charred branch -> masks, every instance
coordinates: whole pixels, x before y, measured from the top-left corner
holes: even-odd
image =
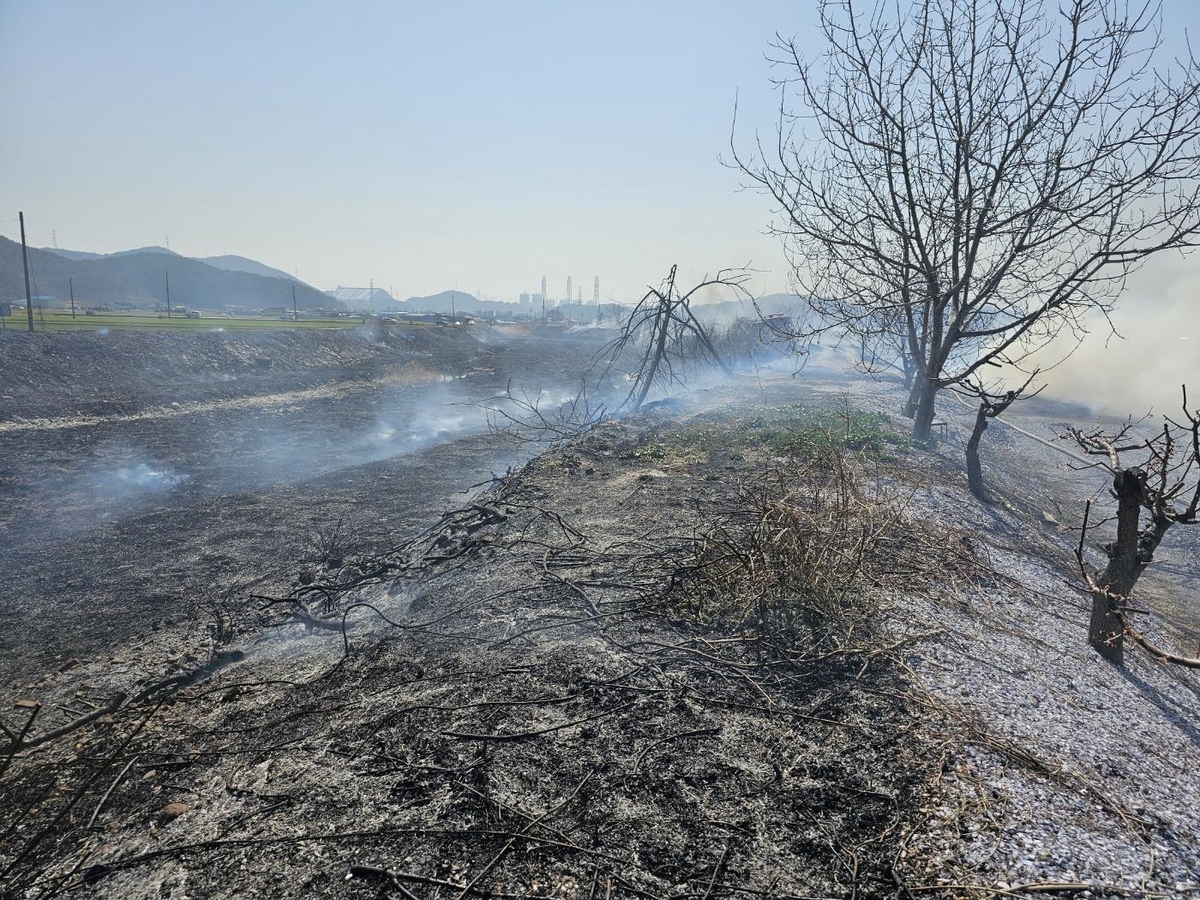
[[[1064,434],[1087,454],[1099,458],[1099,466],[1112,476],[1111,496],[1117,504],[1115,540],[1102,546],[1108,562],[1094,577],[1084,564],[1083,549],[1089,526],[1090,501],[1086,510],[1076,555],[1080,573],[1093,597],[1089,640],[1105,658],[1119,665],[1123,663],[1123,637],[1127,635],[1157,658],[1190,666],[1192,662],[1157,648],[1128,623],[1124,608],[1140,576],[1153,561],[1155,552],[1172,526],[1196,524],[1200,500],[1200,409],[1189,410],[1185,385],[1182,400],[1182,420],[1166,417],[1159,433],[1139,441],[1132,422],[1112,433],[1096,430],[1087,433],[1073,427]]]
[[[989,502],[984,483],[979,450],[982,438],[990,420],[999,416],[1015,402],[1024,396],[1033,397],[1040,393],[1044,386],[1031,394],[1024,394],[1040,370],[1035,370],[1019,388],[1002,393],[986,388],[981,378],[975,377],[967,379],[956,388],[957,392],[975,398],[979,404],[973,428],[965,449],[968,483],[972,494],[981,501]]]

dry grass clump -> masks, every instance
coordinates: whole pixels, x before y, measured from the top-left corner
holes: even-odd
[[[875,643],[879,611],[895,588],[912,589],[938,579],[930,553],[933,537],[925,527],[904,520],[905,496],[900,490],[882,487],[881,462],[833,441],[816,441],[793,448],[792,459],[741,490],[736,500],[725,504],[694,543],[690,557],[678,568],[667,598],[673,615],[707,626],[747,632],[774,655],[798,661],[812,661],[841,653],[856,652]]]

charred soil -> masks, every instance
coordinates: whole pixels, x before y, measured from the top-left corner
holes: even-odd
[[[29,895],[381,896],[892,896],[904,884],[906,843],[939,765],[936,717],[911,699],[906,675],[878,629],[887,594],[856,583],[791,630],[792,642],[765,639],[768,626],[752,596],[698,615],[696,574],[711,571],[710,542],[757,522],[746,505],[792,452],[842,454],[857,468],[867,457],[840,445],[789,449],[789,425],[801,408],[788,401],[772,414],[657,412],[603,428],[496,481],[491,489],[385,553],[360,553],[283,593],[243,591],[219,609],[194,658],[153,673],[131,652],[126,668],[87,663],[52,677],[43,690],[98,705],[123,693],[125,701],[67,739],[20,755],[1,784],[6,807],[24,810],[5,835],[4,879]],[[879,585],[897,574],[880,557],[860,568]],[[904,579],[936,593],[936,581],[905,568]]]
[[[1075,537],[1061,520],[1080,481],[1045,446],[1005,432],[989,447],[998,502],[988,507],[967,495],[956,447],[914,448],[882,414],[901,394],[887,386],[810,370],[803,382],[767,374],[742,378],[593,430],[465,493],[466,471],[446,459],[486,461],[504,454],[487,433],[356,463],[313,478],[226,494],[201,491],[177,509],[137,509],[74,537],[21,544],[22,601],[39,588],[34,567],[53,546],[76,572],[81,559],[110,555],[144,580],[83,585],[98,606],[73,612],[44,585],[21,625],[11,652],[46,664],[44,675],[5,686],[10,753],[0,760],[0,806],[13,811],[0,838],[0,886],[12,896],[676,897],[986,897],[1034,894],[1184,896],[1200,888],[1195,797],[1199,692],[1188,678],[1136,657],[1115,671],[1087,648],[1084,608],[1068,583]],[[36,657],[58,625],[70,635],[97,635],[77,658]],[[579,349],[525,348],[533,367]],[[155,557],[154,542],[175,529],[187,538]],[[359,524],[357,538],[337,528],[350,510]]]

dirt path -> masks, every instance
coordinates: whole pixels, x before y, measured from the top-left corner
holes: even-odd
[[[370,380],[338,381],[312,388],[244,397],[202,401],[177,402],[167,406],[151,407],[132,414],[90,415],[75,415],[29,419],[18,418],[0,422],[0,434],[27,431],[49,431],[93,427],[117,427],[128,424],[153,422],[202,414],[263,409],[311,402],[319,400],[335,400],[359,393],[378,390],[381,386],[427,384],[446,380],[446,376],[441,376],[413,365],[397,373]]]

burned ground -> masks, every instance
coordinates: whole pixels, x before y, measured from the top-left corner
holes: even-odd
[[[9,689],[162,623],[184,621],[237,585],[288,583],[307,563],[313,541],[338,522],[360,549],[383,549],[420,530],[461,492],[522,458],[485,437],[484,413],[475,405],[514,379],[540,384],[568,383],[591,350],[563,342],[531,343],[486,332],[428,328],[406,337],[395,331],[375,340],[340,332],[242,336],[172,335],[152,354],[143,345],[152,335],[7,335],[8,361],[40,358],[45,380],[61,387],[43,396],[40,418],[0,420],[0,562],[10,588],[0,595],[0,645]],[[141,402],[127,413],[96,416],[78,412],[94,398],[97,384],[85,377],[96,363],[114,396],[133,394],[147,366],[165,374],[158,399],[184,395],[184,402],[159,406]],[[273,346],[279,373],[197,382],[197,377],[219,362],[230,375],[229,361],[262,351]],[[305,364],[324,379],[299,390],[281,390]],[[110,343],[124,336],[137,346],[118,348],[132,354],[122,369]]]
[[[608,425],[570,448],[541,457],[401,550],[355,563],[266,607],[276,627],[238,647],[245,658],[161,704],[153,693],[100,727],[68,756],[48,755],[9,776],[8,796],[28,805],[51,770],[80,812],[51,820],[62,799],[41,802],[20,828],[23,843],[8,872],[36,893],[55,890],[133,896],[167,893],[378,896],[381,891],[561,896],[880,895],[895,892],[911,816],[937,764],[926,715],[911,704],[902,672],[873,643],[845,644],[803,660],[779,658],[754,629],[699,629],[674,603],[673,585],[691,565],[697,539],[718,504],[731,504],[771,466],[776,431],[761,428],[754,447],[734,434],[744,419]],[[90,833],[73,822],[135,754],[136,760],[107,797]]]
[[[77,660],[34,657],[39,678],[5,683],[5,699],[41,702],[26,748],[1,764],[0,805],[17,810],[0,837],[0,885],[20,896],[817,896],[1188,895],[1200,887],[1194,798],[1199,694],[1190,680],[1139,658],[1114,671],[1086,647],[1084,606],[1071,588],[1071,499],[1088,477],[1062,468],[1056,452],[997,429],[989,468],[1001,501],[989,508],[967,495],[957,449],[912,447],[881,414],[898,402],[897,388],[811,369],[800,379],[757,372],[608,425],[500,476],[492,437],[463,438],[294,483],[198,495],[179,507],[136,511],[71,539],[85,559],[105,555],[140,568],[139,580],[108,584],[97,608],[124,618]],[[807,551],[774,536],[844,519],[872,540],[848,576],[823,585],[764,560]],[[1192,556],[1165,557],[1155,628],[1184,606]],[[12,651],[23,659],[63,621],[76,622],[43,586],[42,632],[24,624]],[[842,459],[859,478],[842,505],[815,502]],[[148,601],[141,617],[120,593],[143,595],[171,583],[172,625]],[[149,539],[191,523],[178,568]],[[330,527],[348,511],[367,516],[359,538],[338,549]],[[763,602],[787,593],[825,598],[796,616]],[[20,547],[22,567],[69,546],[38,540]],[[456,496],[450,472],[491,486]],[[3,716],[10,731],[29,719],[26,705]],[[1183,616],[1171,641],[1194,638]],[[951,436],[969,417],[949,410]],[[482,468],[469,478],[447,459]],[[813,453],[836,465],[807,467]]]

